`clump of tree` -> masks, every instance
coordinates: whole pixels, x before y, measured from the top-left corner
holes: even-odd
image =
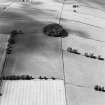
[[[22,30],[12,30],[11,33],[10,33],[12,38],[15,38],[17,34],[23,34]]]
[[[32,76],[28,75],[9,75],[5,76],[1,76],[0,79],[1,80],[30,80],[34,79]]]
[[[68,36],[68,34],[67,30],[63,28],[60,24],[55,23],[49,24],[43,28],[44,35],[45,33],[47,36],[58,37],[62,37],[63,38]]]
[[[84,52],[86,53],[82,54],[86,57],[99,60],[104,61],[105,59],[100,55],[97,56],[93,53]],[[80,55],[81,53],[76,49],[74,49],[70,47],[68,47],[67,50],[67,52],[76,54]]]
[[[104,86],[96,85],[95,84],[94,89],[95,91],[104,92],[105,92],[105,90]]]
[[[13,46],[16,42],[16,38],[18,34],[23,34],[23,32],[21,30],[17,31],[18,30],[15,30],[11,31],[9,40],[8,41],[8,46],[6,50],[7,54],[11,54],[13,49]]]
[[[49,78],[45,76],[39,76],[39,79],[43,80],[47,80],[50,79],[55,80],[57,78],[53,77]]]
[[[88,57],[89,58],[101,60],[103,61],[105,59],[99,55],[97,56],[96,56],[92,53],[90,53],[90,54],[86,52],[85,54],[84,52],[84,56]]]
[[[99,60],[104,60],[104,58],[102,58],[99,54],[98,59]]]
[[[81,54],[77,49],[73,49],[70,47],[68,47],[67,50],[68,52],[80,55]]]

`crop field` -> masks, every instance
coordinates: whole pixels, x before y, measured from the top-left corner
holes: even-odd
[[[27,81],[29,80],[13,81],[4,81],[3,90],[3,95],[0,99],[0,105],[8,105],[6,104],[11,105],[37,105],[35,104],[40,105],[66,105],[65,96],[64,86],[64,82],[61,80],[50,80],[50,79],[46,81],[47,80],[40,80],[36,79],[38,80],[31,80]]]

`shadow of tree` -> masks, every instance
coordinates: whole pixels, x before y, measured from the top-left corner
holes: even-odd
[[[29,11],[26,10],[25,12],[27,12],[26,14],[18,13],[11,11],[5,12],[0,19],[4,25],[3,24],[1,28],[0,26],[0,33],[3,34],[11,34],[9,33],[13,30],[23,30],[21,31],[25,34],[21,34],[17,35],[16,41],[16,45],[13,49],[13,53],[8,56],[8,61],[4,75],[5,74],[9,74],[13,73],[13,71],[15,63],[16,63],[16,70],[20,70],[21,71],[23,67],[22,62],[24,62],[24,58],[28,54],[34,53],[35,51],[35,55],[37,53],[42,53],[42,55],[51,57],[58,56],[56,55],[59,51],[59,47],[58,43],[59,43],[57,38],[51,38],[45,35],[44,35],[43,31],[43,27],[51,22],[38,21],[37,19],[33,18],[31,18],[28,14]],[[34,15],[32,16],[37,16],[39,13],[45,15],[43,11],[39,10],[36,10]],[[17,58],[15,57],[17,56],[19,58],[18,63],[15,62]],[[26,55],[23,57],[21,54]],[[55,56],[50,56],[53,54]],[[25,11],[23,10],[22,10],[23,12]]]
[[[92,37],[86,32],[81,30],[80,30],[76,28],[77,29],[72,29],[72,27],[70,28],[71,27],[66,27],[66,28],[69,33],[82,38],[86,38],[87,39]],[[62,18],[60,19],[64,22],[70,21],[68,19]]]
[[[19,14],[20,13],[10,12],[10,11],[3,14],[1,18],[1,21],[3,18],[3,22],[7,24],[8,25],[2,25],[2,27],[0,27],[0,33],[5,34],[11,34],[9,33],[13,30],[22,30],[24,34],[25,35],[18,35],[17,40],[18,46],[21,46],[17,48],[20,48],[21,50],[24,49],[26,51],[30,51],[31,53],[31,51],[36,49],[40,47],[38,46],[49,46],[45,44],[47,44],[47,41],[49,38],[43,35],[42,30],[43,27],[48,24],[48,23],[35,20],[35,19],[29,17],[28,13],[30,12],[26,10],[22,11],[25,12],[23,11],[27,12],[27,15],[21,13]],[[33,16],[37,16],[38,14],[42,14],[46,15],[42,10],[36,9],[34,12]]]

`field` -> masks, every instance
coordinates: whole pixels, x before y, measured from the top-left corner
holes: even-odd
[[[75,2],[71,1],[71,2],[67,1],[66,0],[62,10],[62,2],[50,0],[49,1],[43,0],[38,1],[36,0],[32,4],[28,3],[13,3],[9,5],[4,9],[0,8],[0,34],[10,34],[12,30],[22,30],[23,34],[18,34],[16,39],[16,43],[11,54],[7,56],[7,62],[5,68],[4,75],[20,75],[27,74],[31,75],[36,79],[40,76],[45,76],[49,78],[54,77],[59,80],[63,80],[65,84],[66,96],[67,101],[67,105],[103,105],[105,102],[105,94],[102,92],[95,91],[94,88],[95,85],[100,85],[105,87],[105,60],[101,60],[89,58],[84,56],[84,53],[93,53],[97,58],[100,54],[104,59],[105,57],[105,15],[104,8],[99,6],[95,4],[98,9],[88,7],[84,2],[79,4]],[[47,24],[54,23],[59,23],[59,19],[61,16],[60,24],[67,30],[69,34],[67,38],[52,37],[48,36],[43,33],[43,29]],[[68,52],[66,48],[71,47],[74,49],[76,49],[81,53],[80,55]],[[74,9],[72,4],[77,4],[80,6]],[[7,82],[7,84],[11,84],[11,81]],[[5,87],[3,91],[7,91]],[[7,104],[2,104],[5,105]]]
[[[27,81],[28,80],[14,81],[4,81],[5,86],[4,87],[3,95],[0,99],[0,105],[8,105],[6,104],[11,105],[36,105],[34,104],[41,105],[65,105],[66,101],[65,103],[65,99],[64,84],[62,80],[50,80],[50,79],[46,81],[47,80],[41,80],[35,79],[37,80],[33,80]]]

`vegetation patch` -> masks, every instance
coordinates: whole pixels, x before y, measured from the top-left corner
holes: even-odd
[[[62,37],[63,38],[68,36],[68,32],[60,25],[56,23],[52,23],[54,24],[50,24],[44,27],[43,30],[44,34],[48,36],[57,37]]]

